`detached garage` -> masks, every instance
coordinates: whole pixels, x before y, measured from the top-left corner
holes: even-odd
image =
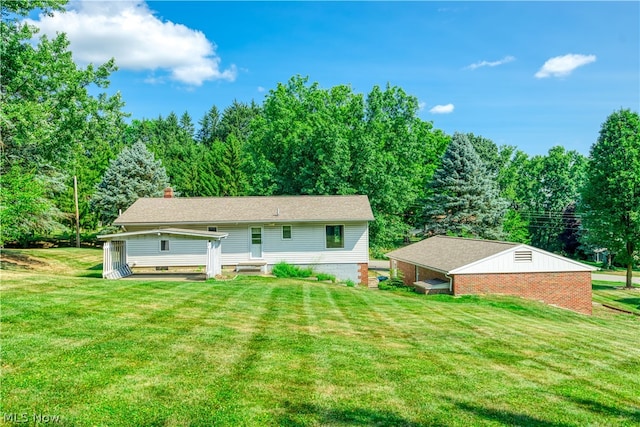
[[[591,273],[595,268],[567,258],[525,244],[441,236],[435,236],[386,254],[390,260],[392,271],[400,272],[406,285],[415,285],[417,291],[430,294],[443,293],[458,295],[481,294],[498,294],[518,296],[565,308],[585,314],[592,314]]]

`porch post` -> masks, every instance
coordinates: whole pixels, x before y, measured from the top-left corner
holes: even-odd
[[[206,260],[207,258],[206,273],[206,277],[209,278],[214,277],[217,275],[221,274],[221,270],[220,249],[221,244],[220,240],[208,240],[207,243],[207,253]]]
[[[105,241],[103,248],[103,270],[102,277],[106,279],[113,269],[111,262],[111,241]]]

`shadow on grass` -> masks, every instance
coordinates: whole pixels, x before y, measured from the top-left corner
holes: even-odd
[[[619,284],[617,285],[608,285],[592,284],[592,290],[615,290],[617,286],[621,286]]]
[[[397,426],[420,427],[428,425],[414,422],[389,411],[374,410],[363,408],[353,408],[347,409],[333,408],[329,408],[313,404],[293,404],[289,402],[283,402],[287,413],[282,416],[278,421],[278,425],[295,426],[318,425],[338,425],[361,426]]]
[[[485,407],[463,402],[454,402],[455,406],[462,410],[473,414],[484,419],[496,422],[503,425],[513,425],[533,427],[558,427],[569,426],[570,424],[549,421],[541,419],[528,415],[505,410],[501,410]]]
[[[621,298],[623,299],[618,299],[615,301],[629,305],[636,305],[640,307],[640,298]]]
[[[90,270],[100,270],[100,272],[103,268],[103,264],[102,263],[98,264],[97,264],[87,269]]]
[[[567,397],[572,401],[581,406],[591,411],[611,418],[616,418],[619,422],[621,417],[622,418],[636,425],[640,425],[640,407],[633,410],[631,410],[616,408],[588,399],[572,397]]]

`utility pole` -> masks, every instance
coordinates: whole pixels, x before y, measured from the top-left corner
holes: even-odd
[[[80,249],[80,233],[79,216],[78,193],[77,182],[77,178],[74,174],[74,194],[75,208],[76,230],[76,247]]]

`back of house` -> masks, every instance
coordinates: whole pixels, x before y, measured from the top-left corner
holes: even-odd
[[[313,267],[316,271],[335,275],[339,279],[363,283],[367,282],[369,234],[368,223],[374,219],[367,196],[298,196],[195,198],[172,197],[172,192],[167,191],[164,198],[141,198],[117,218],[113,225],[122,227],[123,233],[106,236],[113,241],[119,235],[126,239],[126,262],[130,267],[157,266],[197,266],[206,264],[207,244],[211,239],[220,241],[219,265],[239,267],[245,265],[261,266],[265,271],[282,261],[303,267]],[[189,230],[202,234],[190,235]]]

